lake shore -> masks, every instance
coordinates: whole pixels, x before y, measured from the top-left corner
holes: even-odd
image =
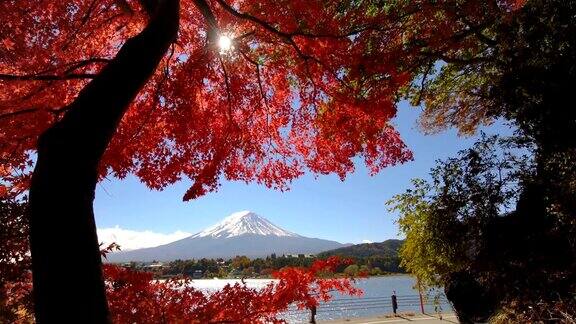
[[[212,278],[205,278],[193,279],[194,281],[201,280],[242,280],[240,279],[249,280],[271,280],[276,279],[272,276],[249,276],[243,277],[237,276],[239,277],[226,277],[220,278],[216,277]],[[378,275],[371,275],[355,277],[354,278],[358,279],[377,278],[381,277],[412,276],[411,274],[407,273],[386,273]],[[326,276],[325,279],[338,278],[347,278],[347,276],[343,274],[337,274],[333,276]]]
[[[355,285],[364,292],[361,296],[350,296],[334,294],[333,299],[325,303],[321,303],[317,309],[316,321],[330,323],[354,323],[377,322],[391,317],[392,310],[390,296],[395,292],[398,297],[399,314],[407,318],[415,317],[420,321],[421,307],[418,291],[414,287],[416,282],[414,277],[404,274],[398,275],[374,276],[357,280]],[[248,288],[260,289],[275,281],[274,279],[255,278],[257,279],[193,279],[190,284],[201,291],[208,292],[219,290],[228,284],[232,285],[245,283]],[[445,298],[440,299],[439,304],[435,304],[432,298],[424,298],[425,313],[430,314],[442,313],[449,314],[453,311]],[[289,323],[307,323],[311,311],[292,308],[285,312],[282,316]],[[392,318],[397,321],[402,318]]]
[[[420,322],[424,322],[428,324],[453,323],[460,323],[454,313],[434,314],[429,314],[400,313],[396,316],[393,314],[385,314],[377,316],[353,318],[347,318],[332,320],[319,320],[318,323],[331,324],[376,324],[412,322],[416,321]]]

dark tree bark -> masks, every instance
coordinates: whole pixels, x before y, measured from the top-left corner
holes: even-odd
[[[43,134],[38,141],[38,157],[32,180],[30,192],[30,235],[36,319],[38,323],[110,323],[101,266],[101,261],[92,206],[97,182],[99,162],[129,104],[152,75],[171,44],[175,40],[179,26],[179,0],[174,0],[157,1],[156,8],[150,8],[150,20],[146,28],[138,35],[128,40],[115,57],[79,94],[77,98],[68,108],[66,115]]]

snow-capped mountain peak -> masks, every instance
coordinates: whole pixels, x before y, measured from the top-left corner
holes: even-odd
[[[165,261],[207,258],[232,258],[238,255],[244,255],[251,258],[262,257],[273,254],[313,254],[345,246],[339,242],[301,236],[278,227],[266,219],[250,211],[243,211],[232,214],[216,224],[196,234],[167,244],[154,247],[128,251],[124,251],[108,254],[107,262],[150,261]]]
[[[250,211],[243,211],[239,212],[236,212],[225,218],[220,222],[190,237],[193,238],[205,237],[224,238],[228,238],[247,234],[268,236],[291,237],[299,237],[299,235],[285,230],[275,225],[266,219]]]

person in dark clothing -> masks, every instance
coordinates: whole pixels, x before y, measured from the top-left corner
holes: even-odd
[[[313,323],[314,324],[316,323],[316,318],[315,320],[316,313],[317,311],[316,306],[311,306],[310,311],[311,311],[311,315],[310,318],[309,323]]]
[[[393,293],[391,297],[393,312],[396,316],[397,313],[397,310],[398,308],[396,292],[394,290]]]

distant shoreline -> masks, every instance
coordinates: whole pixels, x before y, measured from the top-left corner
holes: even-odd
[[[226,277],[218,278],[220,277],[208,278],[203,278],[191,279],[195,281],[200,280],[243,280],[241,279],[248,280],[270,280],[277,279],[272,276],[260,276],[256,277],[252,276],[248,276],[244,277]],[[349,277],[342,275],[331,276],[325,277],[326,279],[341,278],[365,279],[370,278],[386,277],[397,276],[408,276],[410,277],[414,275],[407,273],[385,273],[387,274],[373,275],[361,276],[353,277]]]

